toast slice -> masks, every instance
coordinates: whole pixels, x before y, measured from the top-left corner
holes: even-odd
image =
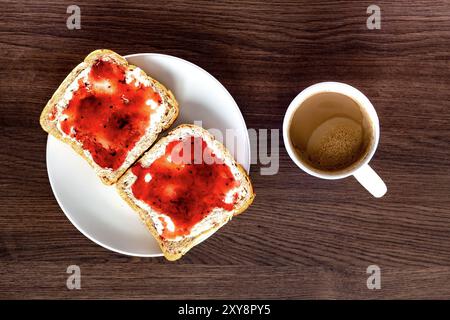
[[[149,76],[139,68],[130,64],[118,54],[109,50],[96,50],[91,53],[69,74],[56,91],[45,107],[40,117],[40,124],[45,131],[68,144],[90,164],[104,183],[108,185],[115,183],[122,174],[155,142],[159,133],[171,126],[179,114],[178,104],[172,93],[160,83]]]
[[[169,260],[177,260],[193,247],[207,238],[228,222],[234,216],[244,211],[252,202],[255,196],[250,179],[243,167],[237,163],[226,148],[207,131],[197,126],[184,124],[177,127],[165,137],[161,139],[148,151],[119,179],[116,186],[121,197],[140,215],[141,219],[158,242],[165,257]]]

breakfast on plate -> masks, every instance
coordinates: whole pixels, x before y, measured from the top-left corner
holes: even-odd
[[[116,53],[109,50],[96,50],[87,56],[65,79],[48,102],[41,115],[40,122],[43,129],[57,138],[71,145],[72,148],[88,161],[105,184],[114,184],[118,179],[137,159],[144,152],[155,142],[160,132],[168,128],[174,122],[178,115],[178,104],[171,92],[161,84],[144,73],[141,69],[129,64],[125,59]]]
[[[172,93],[156,80],[147,75],[139,68],[130,64],[121,56],[109,50],[96,50],[87,56],[64,80],[45,107],[40,118],[41,126],[45,131],[68,144],[90,164],[103,182],[108,185],[115,185],[119,194],[138,214],[158,243],[167,260],[177,260],[193,247],[207,238],[224,225],[234,216],[244,211],[252,202],[255,196],[249,176],[243,167],[236,162],[225,146],[204,129],[198,126],[183,123],[158,141],[158,135],[170,127],[179,115],[178,103]]]
[[[166,258],[170,260],[178,259],[194,246],[208,237],[229,221],[234,216],[244,211],[251,203],[254,197],[252,186],[245,169],[237,163],[225,147],[203,128],[192,125],[180,125],[159,141],[148,151],[121,177],[116,185],[120,194],[140,215],[145,224],[157,240]]]

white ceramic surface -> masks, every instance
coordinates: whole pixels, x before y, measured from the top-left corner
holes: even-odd
[[[146,257],[161,256],[161,250],[152,236],[140,220],[138,216],[120,197],[113,186],[105,186],[85,160],[83,159],[67,145],[49,135],[47,145],[47,167],[50,183],[56,198],[61,208],[68,218],[77,229],[87,237],[96,243],[110,250],[129,255]],[[248,172],[250,165],[250,142],[245,122],[239,109],[231,95],[216,79],[203,69],[185,60],[171,56],[160,54],[134,54],[126,57],[129,62],[137,66],[162,83],[173,92],[180,105],[180,116],[172,128],[177,124],[201,121],[205,129],[215,128],[220,130],[231,129],[237,134],[237,141],[242,148],[238,152],[233,149],[229,150]],[[227,146],[230,142],[224,141]]]

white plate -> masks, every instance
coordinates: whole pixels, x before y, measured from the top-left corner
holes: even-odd
[[[47,142],[47,167],[50,183],[56,198],[61,208],[73,225],[84,235],[96,243],[110,250],[129,255],[147,257],[162,256],[161,250],[152,236],[140,220],[137,214],[124,202],[116,192],[115,187],[105,186],[96,175],[88,163],[77,154],[67,145],[50,135]],[[250,147],[249,138],[245,122],[239,109],[233,98],[220,82],[203,69],[182,59],[162,54],[134,54],[126,57],[129,62],[141,68],[150,75],[161,82],[173,92],[180,105],[180,115],[175,125],[183,123],[190,123],[201,120],[205,129],[216,128],[221,130],[233,129],[238,133],[237,142],[245,146],[235,157],[248,172],[250,165]]]

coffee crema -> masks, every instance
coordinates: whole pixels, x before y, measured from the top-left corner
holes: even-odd
[[[316,171],[335,172],[345,171],[358,165],[367,156],[374,134],[373,126],[363,108],[351,98],[340,93],[328,92],[322,92],[313,95],[305,100],[293,115],[289,133],[293,144],[298,155],[307,166]]]

